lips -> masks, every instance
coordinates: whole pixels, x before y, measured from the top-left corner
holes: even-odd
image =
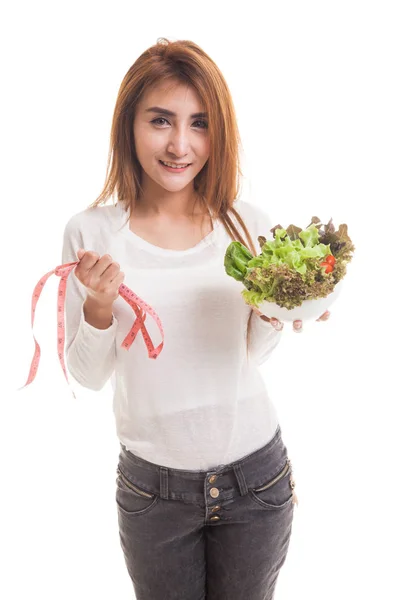
[[[188,163],[173,167],[171,167],[168,165],[166,165],[164,161],[160,160],[159,162],[165,166],[169,168],[185,168],[186,166],[190,166],[191,164],[192,163]]]

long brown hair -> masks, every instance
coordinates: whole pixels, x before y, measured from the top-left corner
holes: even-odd
[[[202,170],[196,176],[193,183],[197,195],[202,198],[211,215],[222,222],[230,238],[245,245],[255,257],[258,254],[245,223],[233,206],[234,201],[238,196],[242,174],[240,162],[241,141],[233,101],[225,79],[214,61],[194,42],[187,40],[170,41],[165,38],[159,38],[156,44],[144,51],[129,69],[123,79],[118,92],[111,128],[106,180],[102,192],[90,206],[92,208],[104,203],[116,194],[119,202],[123,204],[130,217],[132,209],[141,193],[141,166],[138,160],[134,143],[133,126],[136,107],[143,94],[153,86],[166,81],[182,83],[190,85],[200,98],[208,115],[208,127],[210,146],[210,155]],[[244,239],[232,220],[233,214],[248,239]]]
[[[197,45],[191,41],[183,40],[171,42],[164,38],[159,38],[156,44],[144,51],[129,69],[122,81],[118,93],[112,121],[106,179],[102,192],[89,208],[103,204],[116,193],[118,199],[130,213],[141,192],[141,166],[137,158],[133,134],[133,124],[137,103],[145,92],[153,86],[167,80],[177,81],[191,86],[197,93],[209,115],[208,128],[210,143],[210,154],[206,164],[194,179],[194,188],[214,217],[221,221],[232,240],[238,240],[251,251],[253,255],[257,255],[252,239],[242,218],[233,207],[234,200],[238,197],[240,180],[242,176],[239,151],[241,143],[232,97],[222,73],[210,57]],[[247,237],[245,241],[233,222],[229,212],[234,215]]]

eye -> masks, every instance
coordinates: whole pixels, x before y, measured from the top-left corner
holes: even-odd
[[[202,120],[199,120],[195,122],[198,123],[202,123],[204,126],[204,128],[208,128],[208,124],[207,121]]]
[[[151,123],[153,123],[157,125],[160,125],[159,121],[164,121],[167,123],[169,122],[164,118],[160,117],[151,121]],[[195,123],[200,123],[204,126],[199,128],[204,128],[204,129],[208,128],[208,124],[206,121],[202,120],[197,120],[199,121],[195,121]],[[162,126],[162,123],[161,124]]]
[[[160,124],[156,122],[162,121],[166,121],[167,123],[166,119],[159,117],[161,118],[157,118],[151,121],[151,123],[158,124]]]

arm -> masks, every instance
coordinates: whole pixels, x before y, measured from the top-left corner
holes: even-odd
[[[248,342],[248,359],[259,365],[264,363],[279,343],[282,338],[282,330],[278,331],[268,322],[251,310],[248,322],[247,330]],[[249,230],[253,235],[253,239],[257,252],[261,254],[261,248],[258,240],[258,236],[263,236],[268,239],[273,240],[273,235],[271,231],[273,226],[270,217],[265,211],[254,204],[251,204],[252,212],[251,218],[248,219],[249,226]]]
[[[282,331],[277,331],[269,322],[264,320],[252,310],[248,322],[248,360],[255,362],[257,366],[258,366],[264,363],[279,343],[282,338]]]
[[[105,308],[98,305],[96,303],[93,299],[88,296],[84,302],[83,306],[83,310],[85,321],[90,325],[95,328],[103,330],[104,329],[108,329],[113,323],[114,318],[112,310],[113,310],[112,304],[111,306]]]
[[[75,276],[72,270],[67,280],[65,304],[66,350],[66,364],[71,374],[78,383],[87,388],[97,391],[101,390],[110,377],[115,368],[116,354],[116,333],[118,322],[112,312],[112,306],[108,309],[98,307],[87,296],[85,287]],[[73,216],[66,225],[64,232],[62,255],[62,264],[77,261],[77,250],[84,245],[81,233],[74,224]]]

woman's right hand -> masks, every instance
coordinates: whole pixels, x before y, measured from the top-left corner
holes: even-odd
[[[120,265],[112,260],[110,255],[106,254],[100,258],[100,255],[96,252],[79,249],[77,252],[77,256],[80,262],[75,268],[74,272],[76,277],[87,288],[87,295],[95,301],[102,307],[110,307],[119,296],[119,288],[125,277],[124,273],[120,271]]]

